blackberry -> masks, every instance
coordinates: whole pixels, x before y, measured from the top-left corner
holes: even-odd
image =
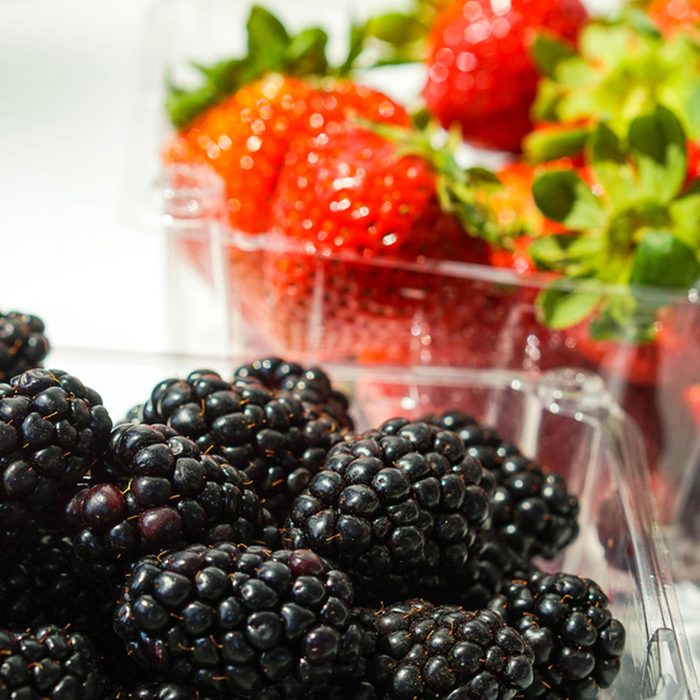
[[[200,693],[193,688],[175,683],[151,683],[140,686],[132,692],[127,693],[123,692],[118,693],[116,700],[211,700],[205,695]]]
[[[30,369],[40,367],[49,350],[49,343],[44,334],[45,329],[43,321],[35,316],[14,311],[4,314],[0,313],[0,382],[5,383],[18,374]]]
[[[504,589],[502,594],[491,601],[490,608],[503,614],[509,623],[528,641],[535,653],[535,679],[531,687],[524,693],[525,698],[589,700],[598,696],[598,688],[609,688],[620,670],[620,659],[625,643],[625,631],[623,625],[613,617],[608,607],[609,601],[598,585],[591,580],[561,573],[552,575],[537,571],[526,579],[511,581]]]
[[[197,445],[165,426],[135,425],[123,424],[113,431],[101,475],[107,480],[82,489],[67,507],[67,518],[79,556],[113,580],[142,555],[179,547],[196,542],[208,543],[229,540],[239,543],[251,543],[262,539],[265,513],[246,476],[219,458],[202,455]]]
[[[478,533],[488,522],[490,506],[483,470],[477,461],[466,456],[462,440],[455,434],[424,423],[411,423],[405,419],[392,419],[376,430],[338,445],[330,452],[324,469],[314,476],[308,489],[296,499],[290,516],[288,537],[291,547],[307,547],[328,558],[350,574],[365,601],[386,599],[393,600],[417,591],[410,586],[423,576],[458,573],[466,567],[469,549]]]
[[[353,589],[349,578],[309,551],[272,551],[259,547],[239,548],[228,542],[209,547],[198,545],[161,557],[145,557],[133,569],[115,616],[115,630],[124,640],[130,655],[147,668],[162,674],[171,681],[192,685],[202,693],[216,697],[270,698],[297,697],[311,690],[342,683],[364,672],[364,630],[352,618]]]
[[[302,401],[294,393],[274,392],[253,376],[241,376],[232,385],[210,369],[192,372],[185,380],[169,379],[157,385],[142,410],[143,423],[163,423],[196,442],[204,453],[219,455],[233,466],[245,471],[267,508],[281,525],[287,515],[293,498],[307,486],[310,479],[321,467],[329,449],[342,439],[346,421],[338,421],[319,404]]]
[[[349,414],[349,401],[344,393],[334,388],[329,378],[323,370],[317,367],[305,368],[298,364],[285,361],[279,358],[272,357],[258,360],[238,368],[234,373],[234,383],[239,383],[246,378],[251,377],[259,381],[270,390],[291,395],[301,401],[309,408],[315,405],[320,408],[333,418],[342,429],[354,430],[354,423]]]
[[[108,440],[112,423],[99,395],[74,376],[58,370],[32,369],[15,376],[9,384],[0,384],[0,530],[15,530],[35,521],[47,523],[55,519],[74,492],[77,484],[102,454]]]
[[[99,700],[106,697],[109,687],[106,679],[99,670],[96,654],[87,638],[77,633],[70,633],[56,627],[48,626],[33,631],[16,632],[0,629],[0,697],[13,700],[43,698],[58,700],[69,698],[77,700]]]
[[[500,615],[491,611],[470,612],[454,606],[434,606],[424,601],[417,600],[395,605],[374,613],[372,623],[377,636],[376,651],[369,664],[369,675],[386,694],[382,697],[411,700],[415,698],[457,700],[506,700],[525,690],[533,680],[533,652],[520,634],[508,626]]]
[[[98,597],[88,574],[76,555],[71,539],[63,534],[49,531],[39,531],[24,537],[14,550],[3,547],[0,551],[0,618],[5,626],[16,628],[29,628],[48,624],[69,625],[75,630],[89,632],[94,628],[95,620],[102,616],[110,616],[110,606],[105,606]]]
[[[492,475],[497,485],[492,497],[493,507],[493,521],[492,526],[494,533],[514,551],[525,557],[539,556],[550,559],[555,557],[576,538],[579,530],[577,520],[579,509],[578,499],[568,492],[565,480],[558,474],[545,471],[537,464],[521,455],[515,446],[506,442],[494,431],[478,424],[472,417],[458,411],[450,411],[432,420],[437,426],[457,432],[463,440],[470,456],[477,458]]]

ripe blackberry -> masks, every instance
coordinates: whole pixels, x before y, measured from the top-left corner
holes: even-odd
[[[132,692],[118,692],[116,696],[116,700],[210,700],[210,698],[191,687],[175,683],[150,683],[137,688]]]
[[[417,600],[392,606],[374,613],[373,625],[377,636],[376,653],[370,661],[368,674],[386,694],[382,697],[411,700],[415,698],[457,700],[506,700],[525,690],[533,680],[533,653],[523,638],[513,629],[508,627],[501,616],[491,611],[470,612],[454,606],[435,607],[424,601]]]
[[[5,383],[18,374],[30,369],[40,367],[49,350],[49,343],[44,334],[45,329],[43,321],[35,316],[14,311],[4,314],[0,313],[0,382]]]
[[[310,690],[342,683],[363,671],[364,631],[352,618],[353,589],[348,577],[311,552],[304,550],[271,552],[261,547],[239,548],[228,542],[209,547],[198,545],[161,557],[145,557],[134,567],[115,616],[115,630],[124,640],[130,654],[147,668],[165,675],[170,680],[192,685],[206,695],[264,698],[296,697]]]
[[[486,525],[490,514],[489,495],[484,489],[484,472],[477,461],[466,456],[462,440],[455,434],[424,423],[411,423],[405,419],[395,419],[382,425],[379,429],[337,445],[329,454],[324,470],[314,476],[307,491],[297,498],[292,509],[287,536],[292,547],[307,547],[336,563],[351,575],[364,600],[381,599],[394,600],[411,592],[405,588],[424,575],[459,573],[467,564],[469,547],[482,527]]]
[[[258,360],[238,368],[234,373],[234,383],[238,383],[246,378],[251,377],[259,381],[270,390],[292,395],[301,401],[308,407],[314,405],[321,408],[335,420],[342,429],[353,430],[354,424],[348,412],[349,402],[346,395],[333,387],[329,378],[323,370],[317,367],[305,368],[298,364],[287,362],[279,358],[272,357]]]
[[[471,417],[459,411],[451,411],[431,420],[438,426],[457,432],[463,440],[470,456],[477,458],[495,479],[496,487],[492,497],[493,507],[492,527],[495,534],[514,551],[525,557],[541,556],[548,559],[554,558],[577,537],[579,530],[577,520],[579,509],[578,499],[568,492],[565,480],[560,475],[543,470],[539,465],[521,455],[515,446],[504,441],[495,431],[480,425]]]
[[[67,517],[79,557],[113,579],[144,554],[155,553],[197,542],[234,541],[238,543],[250,543],[261,540],[263,534],[264,510],[245,475],[219,458],[202,455],[197,445],[165,426],[123,424],[114,430],[100,475],[106,480],[83,489],[72,500],[67,509]]]
[[[112,423],[99,395],[75,377],[59,370],[32,369],[15,376],[9,384],[0,384],[0,531],[17,529],[34,521],[48,522],[55,518],[75,491],[76,485],[102,454],[108,440]]]
[[[609,688],[620,670],[620,659],[625,643],[625,631],[623,625],[613,617],[608,607],[609,601],[598,585],[591,580],[561,573],[552,575],[538,572],[523,580],[513,580],[504,589],[502,594],[491,601],[490,608],[501,613],[511,625],[521,633],[531,646],[535,654],[535,679],[531,687],[523,694],[525,698],[588,700],[597,697],[599,688]]]
[[[312,475],[320,469],[329,449],[342,439],[343,422],[339,422],[316,403],[306,403],[292,394],[267,389],[257,378],[241,376],[232,385],[210,370],[193,371],[185,380],[167,379],[156,386],[142,412],[143,423],[164,423],[182,435],[195,441],[204,453],[220,456],[233,466],[245,471],[268,510],[275,516],[279,525],[284,522],[294,497],[306,487]]]
[[[106,697],[108,686],[106,679],[100,672],[95,652],[87,638],[80,634],[67,632],[56,627],[49,626],[40,628],[33,633],[28,631],[16,632],[0,629],[0,697],[12,700],[32,700],[36,698],[88,700],[100,700]]]
[[[0,547],[0,619],[4,625],[13,628],[26,628],[52,624],[64,626],[70,624],[73,630],[90,631],[94,626],[94,620],[103,615],[110,615],[109,607],[105,607],[98,598],[89,576],[77,557],[70,537],[48,531],[38,531],[25,535],[15,548]]]

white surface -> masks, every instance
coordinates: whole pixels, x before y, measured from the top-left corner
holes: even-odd
[[[153,311],[163,305],[160,240],[127,224],[122,203],[131,125],[135,114],[140,52],[144,42],[144,21],[150,6],[149,0],[125,0],[110,4],[84,0],[0,0],[0,233],[2,244],[2,272],[0,276],[0,309],[17,308],[34,311],[49,320],[51,337],[57,345],[97,345],[105,347],[151,347],[161,345],[164,332],[161,313],[146,313],[144,300]]]

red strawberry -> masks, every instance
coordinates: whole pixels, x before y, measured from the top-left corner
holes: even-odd
[[[429,75],[424,95],[430,109],[444,125],[460,124],[466,141],[486,147],[519,152],[522,138],[531,130],[530,111],[537,91],[538,73],[528,51],[537,33],[544,31],[564,40],[575,41],[579,29],[587,16],[581,0],[455,0],[438,16],[429,38]]]
[[[232,228],[253,233],[267,230],[269,206],[286,153],[292,142],[302,136],[331,132],[346,120],[357,117],[403,125],[408,123],[406,112],[382,93],[346,80],[327,79],[316,83],[273,73],[238,90],[235,94],[207,110],[179,134],[167,148],[165,158],[169,162],[208,163],[225,181],[228,220]]]

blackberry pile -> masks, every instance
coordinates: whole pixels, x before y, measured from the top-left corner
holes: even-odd
[[[331,388],[328,378],[319,370],[309,370],[277,360],[266,360],[239,368],[232,383],[209,369],[192,372],[186,379],[168,379],[158,384],[136,417],[149,424],[166,424],[182,435],[195,441],[204,453],[219,456],[246,473],[266,507],[282,524],[293,500],[308,484],[311,478],[321,467],[330,448],[343,439],[343,434],[353,426],[347,412],[347,401]]]
[[[14,311],[0,314],[0,382],[5,383],[18,374],[30,369],[40,367],[49,350],[49,343],[44,333],[45,329],[43,321],[35,316]]]
[[[354,435],[348,400],[321,370],[269,357],[237,368],[229,382],[209,369],[159,383],[146,403],[115,428],[97,393],[66,372],[25,367],[0,388],[0,700],[221,700],[228,698],[332,700],[383,700],[399,698],[590,700],[615,680],[624,646],[624,628],[611,615],[606,597],[595,583],[575,576],[540,573],[535,557],[555,557],[577,534],[578,505],[561,478],[542,469],[493,432],[457,410],[416,423],[397,417],[364,434]],[[43,325],[37,318],[0,316],[0,379],[10,347],[15,369],[40,362]]]

